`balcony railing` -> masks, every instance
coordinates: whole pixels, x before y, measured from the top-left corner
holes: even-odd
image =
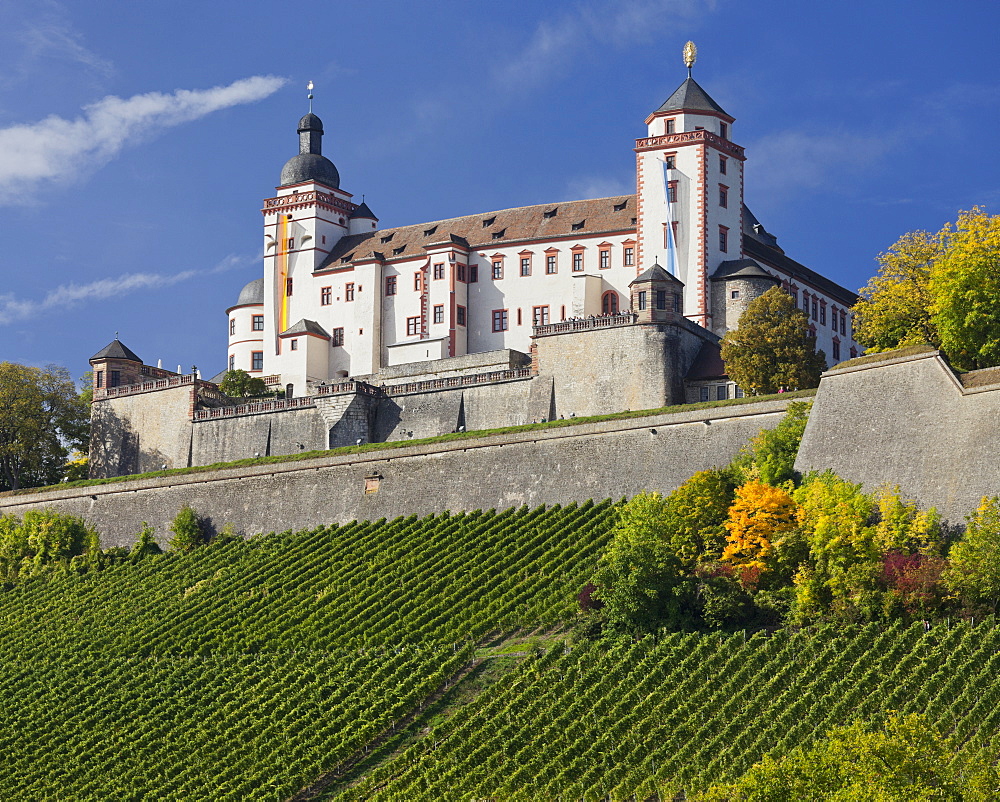
[[[569,332],[582,331],[631,325],[637,322],[637,314],[630,312],[583,318],[577,318],[547,325],[533,326],[533,336],[541,336]]]
[[[313,397],[305,397],[277,400],[256,401],[234,406],[219,407],[196,410],[193,416],[193,421],[199,421],[260,414],[310,407],[315,407]]]

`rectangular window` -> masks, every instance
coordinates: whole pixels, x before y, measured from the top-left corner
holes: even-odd
[[[634,263],[634,248],[629,246],[624,248],[624,264],[627,266],[632,266]]]
[[[846,313],[842,311],[840,314],[840,331],[841,335],[846,336]]]
[[[809,304],[809,296],[807,292],[803,291],[802,300],[802,308],[808,317],[810,307]]]
[[[825,326],[826,323],[826,306],[823,302],[820,305],[820,323]]]
[[[422,274],[419,270],[418,272],[414,274],[414,291],[420,292],[421,288],[421,280]]]
[[[96,385],[99,389],[104,387],[104,371],[96,371]]]
[[[497,260],[493,261],[492,266],[492,276],[493,280],[499,280],[503,278],[503,264],[502,260]]]
[[[857,357],[858,353],[857,349],[856,348],[852,346],[850,349],[850,358],[853,359]]]
[[[719,230],[719,250],[724,253],[728,252],[728,228],[720,225]]]
[[[293,280],[290,276],[286,281],[285,293],[287,297],[291,297],[293,294]]]
[[[641,311],[647,308],[647,291],[639,291],[637,300],[638,302],[638,309]]]
[[[724,139],[728,139],[728,125],[724,122],[720,122],[720,136]]]
[[[665,133],[668,135],[674,134],[676,129],[675,123],[675,119],[667,119],[665,123]]]
[[[469,264],[469,283],[478,283],[478,264]]]
[[[236,331],[236,319],[231,317],[229,331],[230,335],[235,335]]]
[[[716,400],[726,400],[728,397],[728,389],[727,385],[718,385],[716,392]]]
[[[719,206],[722,208],[728,208],[728,187],[723,185],[719,185]]]
[[[549,308],[548,304],[543,306],[537,306],[533,307],[533,325],[535,326],[548,325],[549,321]]]
[[[433,308],[433,322],[436,324],[440,324],[444,322],[444,305],[435,305]]]
[[[520,326],[522,325],[522,312],[521,308],[518,308],[517,311],[516,315],[517,325]]]
[[[456,308],[456,319],[457,325],[462,326],[466,326],[466,307],[459,305]]]
[[[573,268],[572,268],[574,272],[580,272],[584,270],[583,263],[583,252],[575,252],[573,255]]]
[[[520,262],[520,274],[522,277],[531,275],[531,262],[530,257],[521,257]]]
[[[341,326],[332,330],[331,345],[335,347],[344,345],[344,330]]]
[[[354,283],[345,283],[345,301],[350,302],[354,300]]]
[[[298,339],[292,339],[290,342],[290,350],[294,351],[299,349],[298,348]]]
[[[419,332],[420,316],[415,316],[413,317],[408,317],[406,322],[407,330],[407,336],[416,336]]]
[[[601,249],[599,252],[599,269],[606,269],[610,268],[610,249]]]
[[[700,397],[700,401],[705,402],[710,401],[710,392],[709,387],[705,386],[699,387],[700,391],[699,395]]]
[[[671,155],[666,157],[665,158],[665,165],[668,170],[676,169],[676,160],[675,156]]]
[[[230,355],[228,361],[228,370],[231,371],[235,370],[235,355]]]
[[[818,302],[815,296],[812,299],[812,310],[811,308],[812,319],[814,320],[818,319]]]
[[[294,238],[288,238],[287,241],[287,249],[290,250],[294,250]]]
[[[673,293],[673,311],[676,313],[681,313],[682,309],[682,297],[680,293]]]
[[[741,296],[741,291],[737,289],[731,291],[730,297],[735,300],[740,298]]]
[[[331,304],[332,296],[332,287],[321,287],[321,305],[325,306]]]
[[[678,183],[675,179],[674,181],[668,181],[668,199],[669,203],[673,203],[677,202],[677,189]]]
[[[252,331],[264,331],[264,315],[252,315]]]
[[[492,331],[497,332],[506,331],[508,328],[508,310],[504,309],[500,309],[492,311]]]
[[[438,263],[433,265],[433,280],[440,280],[444,278],[444,263]]]
[[[397,276],[387,276],[385,279],[385,296],[395,295],[397,292]]]
[[[467,265],[463,263],[458,263],[456,267],[456,277],[459,282],[466,283],[467,281]]]
[[[656,290],[656,302],[655,300],[657,310],[666,310],[666,296],[667,294],[665,290]]]
[[[546,256],[546,274],[555,274],[557,271],[557,264],[556,255],[552,254]]]
[[[727,172],[727,158],[723,156],[719,156],[719,173],[725,175]]]
[[[832,357],[836,360],[840,360],[840,342],[834,339],[832,346]]]
[[[738,384],[735,388],[735,392],[734,397],[737,398],[744,398],[744,391]]]
[[[263,371],[263,351],[255,351],[251,353],[251,371]]]

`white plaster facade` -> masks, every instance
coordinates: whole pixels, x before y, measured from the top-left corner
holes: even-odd
[[[229,363],[265,377],[272,386],[293,386],[295,394],[306,392],[308,384],[377,373],[382,367],[502,349],[529,350],[534,325],[628,309],[630,281],[655,262],[676,264],[676,275],[684,283],[683,314],[698,324],[722,334],[726,326],[717,310],[713,320],[711,276],[736,260],[751,259],[809,306],[819,344],[831,364],[862,350],[850,337],[852,293],[788,258],[743,205],[744,150],[732,141],[734,121],[690,77],[646,120],[647,136],[635,142],[637,195],[523,207],[383,230],[369,208],[340,187],[337,171],[320,153],[321,121],[310,113],[299,124],[300,154],[287,164],[282,177],[297,158],[323,161],[317,176],[283,184],[264,203],[264,277],[260,306],[238,304],[230,309]],[[669,221],[676,235],[675,259],[669,259],[666,234]],[[264,314],[263,332],[251,329],[253,314]]]

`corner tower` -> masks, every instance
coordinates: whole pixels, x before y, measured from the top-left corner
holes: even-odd
[[[690,41],[683,50],[689,77],[646,119],[647,137],[636,141],[637,169],[637,265],[661,259],[684,285],[684,310],[687,317],[706,328],[713,329],[712,297],[708,279],[723,261],[742,258],[742,225],[744,149],[732,141],[733,118],[690,76],[697,52]]]

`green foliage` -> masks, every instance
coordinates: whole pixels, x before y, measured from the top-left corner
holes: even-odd
[[[758,480],[775,486],[797,478],[794,463],[812,406],[812,402],[794,402],[789,405],[785,415],[774,429],[764,429],[750,440],[733,461],[732,466],[741,476],[740,483],[752,480]]]
[[[176,552],[187,552],[207,543],[207,537],[203,523],[194,510],[188,505],[184,505],[169,526],[170,531],[174,533],[169,543],[170,550]]]
[[[941,235],[918,231],[905,234],[887,251],[878,255],[879,271],[859,293],[859,300],[853,309],[854,338],[870,352],[879,352],[925,343],[940,347],[940,337],[932,318],[933,294],[931,288],[932,267],[942,255]]]
[[[612,534],[612,542],[601,556],[600,565],[592,580],[597,587],[595,595],[605,605],[600,614],[612,629],[623,632],[651,632],[664,625],[674,628],[682,627],[687,622],[692,601],[690,585],[681,573],[681,563],[668,544],[668,533],[665,527],[666,502],[659,494],[643,492],[619,506],[617,524]]]
[[[85,562],[93,563],[101,558],[98,534],[80,518],[59,513],[51,509],[28,510],[21,519],[11,515],[0,516],[0,577],[10,582],[20,576],[39,574],[53,564],[68,565],[73,558],[84,558]]]
[[[856,337],[871,351],[883,351],[925,342],[941,348],[956,368],[971,370],[1000,364],[1000,314],[995,301],[1000,293],[1000,216],[990,216],[978,207],[960,213],[956,223],[946,225],[939,233],[913,232],[902,236],[888,252],[879,256],[880,271],[860,293],[860,300],[854,309]]]
[[[68,454],[68,446],[76,446],[85,452],[89,437],[89,407],[80,397],[66,369],[51,365],[43,369],[0,361],[0,491],[55,483],[63,477]]]
[[[983,606],[995,612],[1000,601],[1000,497],[984,497],[976,510],[968,516],[965,536],[952,547],[949,556],[949,566],[945,573],[945,581],[949,589],[960,596],[968,605]]]
[[[247,371],[240,369],[228,370],[218,386],[223,393],[232,398],[242,398],[266,395],[269,391],[262,378],[250,376]]]
[[[155,539],[155,531],[147,522],[143,521],[141,530],[136,536],[136,541],[130,551],[130,557],[131,561],[136,562],[148,556],[153,556],[163,553],[161,548]]]
[[[996,303],[1000,294],[1000,216],[990,216],[977,207],[961,213],[955,227],[946,226],[941,235],[944,245],[944,252],[935,264],[931,280],[933,321],[940,334],[942,348],[956,367],[967,371],[1000,364],[1000,312]]]
[[[827,800],[839,802],[911,802],[915,800],[954,800],[958,802],[988,802],[995,799],[1000,782],[1000,774],[992,762],[977,755],[963,755],[921,715],[890,715],[883,725],[874,726],[861,722],[833,728],[825,739],[777,758],[766,757],[735,783],[716,786],[693,798],[699,802],[787,802],[791,800]]]
[[[803,311],[797,308],[791,296],[778,287],[773,287],[750,303],[740,318],[737,329],[727,332],[722,341],[721,352],[728,376],[750,396],[816,387],[826,364],[825,352],[815,350],[815,337],[810,334],[808,320]]]
[[[700,562],[717,560],[721,555],[725,539],[724,525],[736,485],[732,471],[728,469],[711,469],[697,472],[668,496],[662,511],[662,531],[671,552],[689,568]]]

